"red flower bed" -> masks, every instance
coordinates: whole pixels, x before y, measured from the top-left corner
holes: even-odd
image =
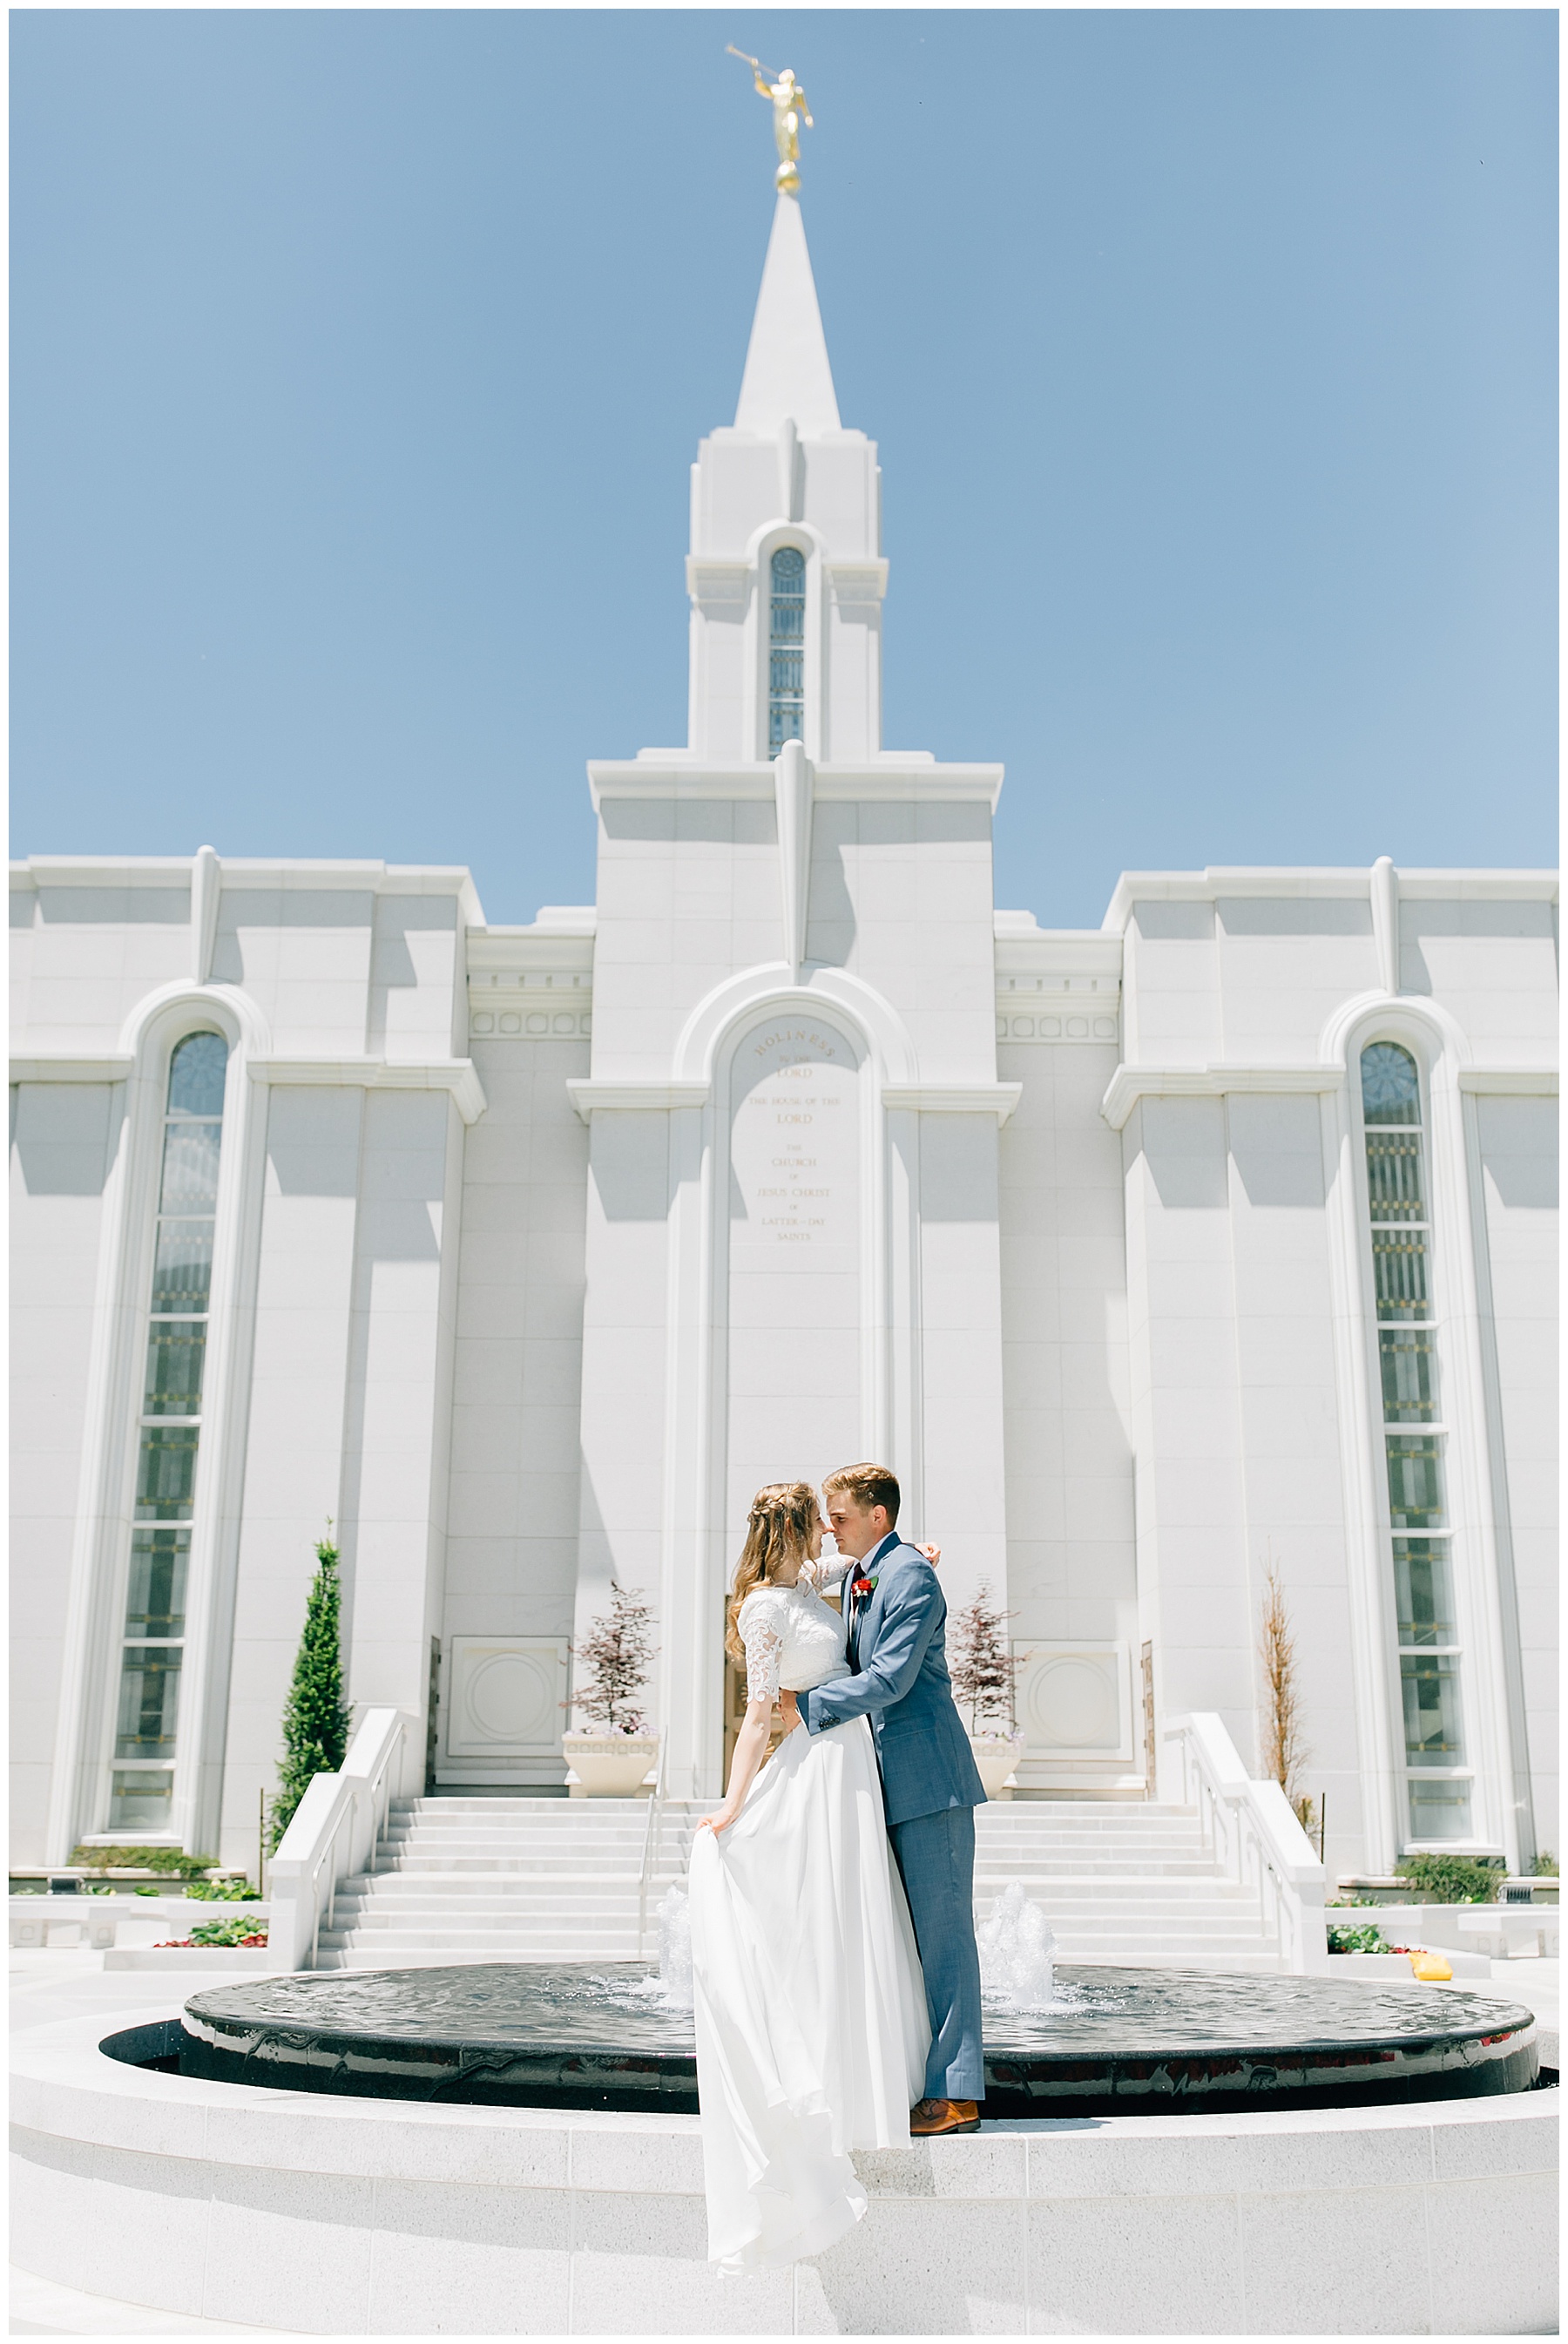
[[[217,1946],[189,1937],[176,1940],[158,1941],[153,1949],[179,1949],[231,1950],[236,1947],[265,1947],[269,1942],[266,1932],[250,1934],[226,1945]]]

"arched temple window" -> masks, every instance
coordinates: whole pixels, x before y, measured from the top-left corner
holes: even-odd
[[[198,1032],[179,1042],[172,1056],[164,1117],[150,1311],[142,1395],[134,1521],[122,1635],[108,1829],[164,1832],[172,1828],[174,1776],[189,1572],[189,1547],[201,1425],[227,1045],[216,1032]]]
[[[769,758],[775,759],[787,741],[803,738],[806,562],[803,552],[788,545],[776,551],[771,558],[769,664]]]
[[[1417,1842],[1466,1840],[1472,1833],[1471,1773],[1464,1763],[1459,1642],[1446,1497],[1437,1328],[1431,1277],[1431,1219],[1420,1077],[1414,1058],[1403,1047],[1383,1040],[1362,1050],[1361,1071],[1379,1356],[1382,1428],[1388,1482],[1399,1671],[1402,1687],[1409,1839]]]

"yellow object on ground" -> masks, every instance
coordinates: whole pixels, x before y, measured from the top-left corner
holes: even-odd
[[[1432,1982],[1452,1981],[1452,1972],[1448,1962],[1439,1954],[1425,1950],[1412,1950],[1408,1955],[1415,1979]]]

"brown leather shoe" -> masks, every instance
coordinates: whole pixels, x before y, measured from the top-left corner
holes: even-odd
[[[929,2097],[921,2100],[910,2112],[910,2127],[911,2136],[920,2137],[977,2131],[980,2121],[977,2103]]]

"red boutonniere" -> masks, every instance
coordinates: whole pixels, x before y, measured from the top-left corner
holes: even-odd
[[[860,1577],[852,1582],[852,1591],[855,1596],[859,1597],[869,1596],[877,1583],[876,1579],[871,1577]]]

